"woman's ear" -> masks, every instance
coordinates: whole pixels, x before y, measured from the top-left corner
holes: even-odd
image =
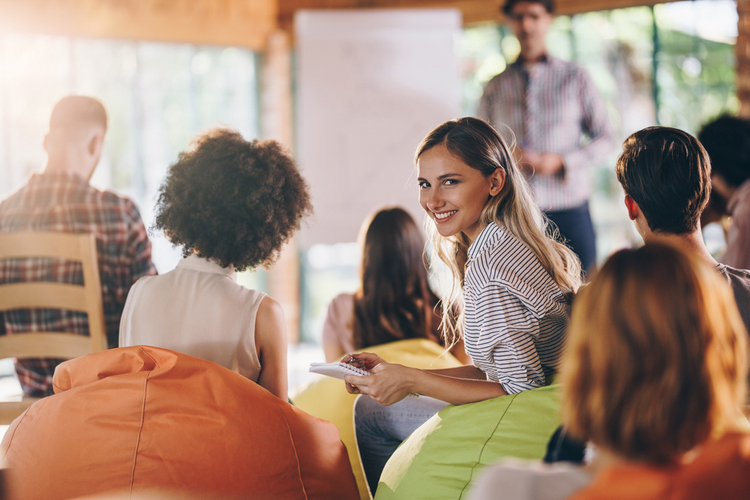
[[[490,187],[490,191],[489,192],[490,196],[495,196],[499,194],[504,186],[506,178],[506,171],[502,168],[496,168],[490,175],[488,179]]]

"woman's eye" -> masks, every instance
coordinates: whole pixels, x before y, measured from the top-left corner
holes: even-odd
[[[429,183],[425,181],[420,181],[422,182],[418,182],[418,185],[420,189],[425,189],[429,187],[430,187]]]
[[[446,179],[444,182],[444,184],[450,186],[450,185],[454,185],[458,183],[458,181],[454,179]]]

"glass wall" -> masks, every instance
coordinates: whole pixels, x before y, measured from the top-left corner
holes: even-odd
[[[576,61],[588,70],[606,102],[611,122],[619,143],[633,132],[650,125],[672,126],[696,134],[701,125],[722,112],[736,112],[740,106],[735,94],[735,71],[734,44],[737,33],[737,13],[735,1],[705,1],[697,0],[658,5],[557,17],[548,36],[548,47],[551,54],[563,59]],[[463,62],[463,112],[471,116],[475,111],[484,85],[516,58],[520,50],[518,42],[506,26],[489,25],[467,29],[460,45]],[[594,168],[595,191],[591,201],[598,237],[598,256],[601,261],[615,250],[641,242],[627,217],[622,201],[623,194],[613,172],[618,151],[614,151],[607,162]]]
[[[15,34],[2,34],[0,38],[0,156],[3,166],[0,175],[0,196],[23,184],[31,171],[42,169],[45,159],[42,143],[51,110],[56,101],[68,94],[92,95],[103,102],[109,113],[109,127],[102,159],[92,179],[96,187],[115,190],[134,199],[147,226],[153,222],[153,208],[157,191],[168,167],[186,147],[194,134],[210,126],[225,125],[236,129],[249,139],[258,136],[258,101],[257,56],[251,51],[235,48]],[[174,268],[180,255],[161,234],[152,234],[154,262],[161,273]],[[241,280],[253,286],[263,288],[262,275],[242,275]]]
[[[736,2],[727,0],[695,1],[640,7],[557,17],[548,36],[548,46],[552,55],[577,62],[588,70],[606,101],[611,121],[619,142],[636,130],[655,124],[678,127],[695,134],[703,123],[723,111],[736,112],[734,44],[737,33]],[[304,269],[302,339],[313,342],[319,339],[328,301],[338,293],[353,291],[357,286],[357,265],[359,257],[356,244],[330,246],[318,245],[302,256]],[[492,24],[465,29],[458,43],[463,84],[462,111],[464,115],[473,115],[485,84],[516,58],[520,50],[519,43],[506,26]],[[618,248],[639,244],[641,240],[627,216],[623,203],[623,193],[614,175],[617,151],[613,151],[606,163],[594,167],[595,190],[591,203],[598,236],[598,256],[601,261]],[[705,233],[711,238],[722,237],[710,227]],[[710,248],[718,249],[722,244],[713,240]],[[346,259],[342,255],[342,248],[346,248]]]

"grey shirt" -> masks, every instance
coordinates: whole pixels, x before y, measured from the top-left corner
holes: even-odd
[[[750,271],[746,270],[736,269],[720,263],[716,268],[728,281],[732,288],[735,298],[736,303],[746,329],[750,332]]]

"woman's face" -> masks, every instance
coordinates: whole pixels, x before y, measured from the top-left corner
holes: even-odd
[[[464,232],[472,242],[484,228],[479,218],[488,199],[498,194],[503,186],[505,178],[503,169],[499,168],[487,178],[478,170],[472,168],[450,153],[445,145],[441,144],[422,153],[417,162],[420,203],[435,223],[439,234],[445,237]]]

